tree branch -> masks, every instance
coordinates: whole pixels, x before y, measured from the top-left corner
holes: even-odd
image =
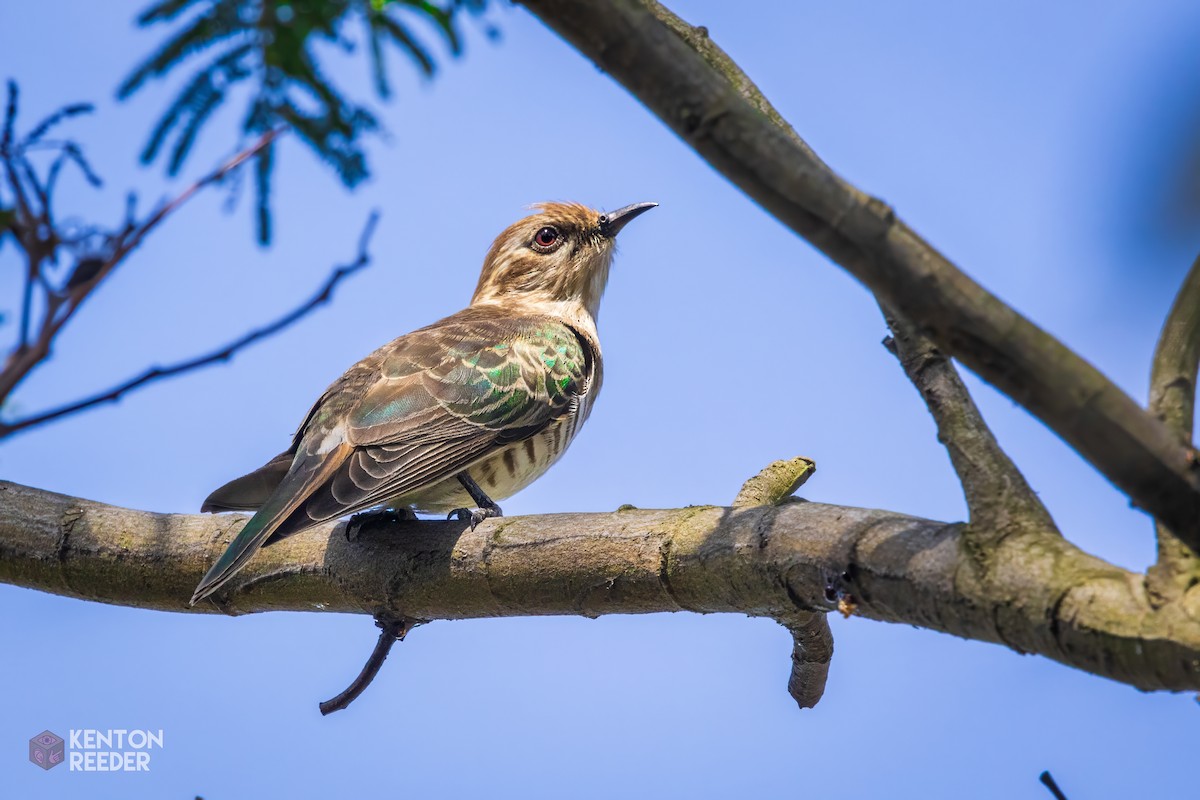
[[[173,199],[163,204],[135,229],[127,241],[123,242],[120,251],[122,255],[136,248],[152,230],[204,188],[219,182],[248,160],[270,145],[283,133],[282,129],[273,129],[265,133],[254,143],[235,155],[219,167],[191,185]]]
[[[1197,374],[1200,367],[1200,256],[1193,263],[1166,318],[1153,358],[1150,397],[1150,410],[1172,430],[1177,432],[1186,443],[1190,443],[1193,431]]]
[[[49,357],[54,340],[83,304],[105,280],[145,238],[148,234],[202,189],[219,181],[274,140],[280,134],[276,131],[270,131],[253,144],[161,206],[140,224],[130,221],[119,231],[105,235],[107,253],[84,280],[71,280],[61,293],[48,292],[44,311],[37,335],[30,341],[22,340],[9,356],[0,372],[0,405],[6,400],[22,381]],[[25,225],[31,229],[18,238],[22,240],[33,278],[40,274],[40,263],[53,257],[53,249],[43,254],[38,248],[47,244],[35,238],[37,225]],[[51,230],[51,241],[55,249],[62,241],[62,237]],[[16,157],[5,151],[5,163]],[[9,178],[19,188],[17,178]],[[22,201],[21,208],[29,205]]]
[[[1194,423],[1197,374],[1200,367],[1200,256],[1189,271],[1166,318],[1153,358],[1150,387],[1150,411],[1176,433],[1189,448],[1194,464],[1197,452],[1191,444]],[[1200,581],[1200,560],[1197,548],[1189,545],[1172,533],[1167,526],[1157,522],[1157,557],[1155,566],[1149,570],[1147,580],[1152,592],[1159,597],[1177,595]]]
[[[336,711],[345,709],[364,691],[375,678],[395,643],[404,640],[409,632],[424,621],[405,618],[397,619],[384,614],[376,614],[376,624],[381,630],[376,645],[360,673],[346,690],[329,700],[319,703],[319,712],[325,716]]]
[[[349,264],[337,267],[324,284],[309,300],[268,325],[252,330],[208,353],[169,365],[152,367],[138,376],[91,396],[50,410],[8,423],[0,421],[0,441],[14,434],[105,403],[115,401],[127,393],[153,382],[187,373],[213,364],[229,361],[238,351],[291,326],[330,300],[336,287],[343,279],[364,268],[371,262],[367,248],[378,219],[378,212],[371,212],[359,240],[357,258]]]
[[[784,224],[808,240],[866,285],[883,303],[914,322],[943,352],[959,360],[1037,416],[1133,500],[1196,549],[1200,549],[1200,474],[1178,437],[1083,359],[976,283],[896,217],[887,205],[850,185],[820,160],[761,98],[743,72],[698,28],[691,28],[653,0],[521,0],[534,14],[623,85],[706,160]]]
[[[857,616],[924,627],[1034,653],[1147,690],[1200,690],[1200,595],[1152,608],[1139,576],[1084,554],[1061,537],[1014,535],[1002,539],[987,574],[959,579],[971,555],[963,540],[963,527],[889,512],[796,501],[776,507],[627,510],[604,514],[564,514],[487,520],[473,532],[460,523],[412,522],[371,529],[346,542],[343,523],[327,524],[264,549],[214,601],[188,608],[193,587],[247,519],[246,515],[166,515],[126,510],[0,481],[0,581],[94,601],[179,612],[236,614],[286,610],[381,613],[424,620],[543,615],[585,615],[674,611],[735,612],[787,621],[798,612],[826,611],[829,576],[843,576],[841,589],[853,596]]]
[[[970,514],[971,527],[965,534],[984,541],[1022,529],[1038,532],[1057,532],[1050,514],[1017,467],[999,445],[983,418],[953,364],[929,339],[918,332],[911,322],[883,307],[885,319],[893,334],[883,343],[898,359],[908,378],[918,390],[937,426],[939,440],[945,447],[962,486]]]

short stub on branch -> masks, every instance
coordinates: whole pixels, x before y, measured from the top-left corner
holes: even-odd
[[[813,708],[823,695],[833,650],[833,640],[826,613],[818,611],[798,611],[791,619],[779,620],[793,636],[792,668],[788,683],[788,691],[800,708]],[[806,482],[816,470],[816,461],[805,457],[773,462],[743,484],[732,504],[734,508],[748,508],[764,506],[776,506],[788,500],[800,486]]]
[[[826,612],[798,612],[795,622],[783,623],[793,637],[792,668],[788,682],[788,692],[801,709],[815,707],[823,695],[833,650],[833,639]]]
[[[802,456],[787,460],[782,460],[773,462],[745,482],[732,503],[734,507],[773,506],[781,503],[793,494],[816,470],[816,461]]]

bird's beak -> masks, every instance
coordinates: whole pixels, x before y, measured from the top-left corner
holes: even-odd
[[[615,237],[630,221],[658,205],[654,202],[644,202],[629,205],[615,211],[607,213],[601,216],[599,222],[601,234],[609,238]]]

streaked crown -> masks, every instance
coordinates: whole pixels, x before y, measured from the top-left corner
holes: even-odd
[[[513,224],[496,238],[486,257],[471,304],[502,302],[553,303],[579,302],[594,318],[607,282],[617,234],[631,219],[658,205],[654,203],[634,204],[606,214],[577,203],[548,202],[536,205],[537,212]]]

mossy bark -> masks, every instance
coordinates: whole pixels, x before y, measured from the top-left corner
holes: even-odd
[[[0,482],[0,581],[82,599],[176,612],[239,614],[281,610],[356,612],[429,620],[540,615],[603,615],[687,610],[771,617],[795,630],[802,615],[827,612],[839,603],[864,618],[915,625],[1034,653],[1144,689],[1200,690],[1200,620],[1188,612],[1200,608],[1200,596],[1153,607],[1138,576],[1088,556],[1054,533],[1003,538],[982,568],[967,554],[965,527],[876,510],[795,501],[776,506],[716,507],[514,517],[487,521],[471,532],[460,523],[416,522],[369,530],[350,543],[342,523],[325,525],[263,549],[215,601],[188,607],[193,587],[236,532],[245,515],[173,515],[129,510]]]

